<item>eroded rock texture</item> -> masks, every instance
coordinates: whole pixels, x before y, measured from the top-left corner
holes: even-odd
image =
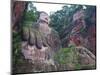
[[[19,25],[22,20],[23,14],[25,10],[27,7],[27,2],[21,1],[16,1],[12,0],[12,4],[11,8],[12,14],[12,19],[11,17],[12,21],[12,27],[13,31],[15,31],[19,29],[20,29],[21,26]]]
[[[52,68],[52,67],[56,68],[55,61],[54,62],[54,57],[53,57],[58,50],[59,52],[59,50],[61,47],[60,40],[58,35],[56,31],[49,27],[48,24],[49,23],[48,18],[49,18],[47,13],[43,12],[41,12],[40,15],[39,19],[35,25],[34,23],[31,27],[27,27],[23,29],[22,42],[22,53],[25,58],[26,59],[34,65],[33,67],[34,71],[33,69],[33,72],[37,71],[36,72],[46,71],[47,66],[49,67],[47,68]],[[53,71],[53,69],[47,69],[47,71]],[[34,66],[38,67],[39,68],[41,69],[36,69]],[[44,63],[44,67],[43,65]]]
[[[91,15],[91,19],[88,20],[90,21],[86,20],[85,21],[86,14],[84,12],[86,11],[82,10],[77,11],[75,14],[74,12],[73,19],[73,24],[74,24],[72,28],[69,33],[69,35],[65,36],[68,38],[64,38],[64,42],[65,40],[66,42],[64,45],[64,47],[68,47],[73,46],[76,48],[76,51],[78,54],[77,58],[78,57],[77,61],[78,59],[78,64],[80,64],[82,66],[84,67],[80,69],[86,69],[86,67],[88,68],[92,68],[93,65],[95,67],[96,62],[95,64],[96,58],[95,59],[96,51],[96,24],[95,19],[96,21],[95,13],[96,15],[95,10]],[[67,30],[66,31],[67,33]],[[68,45],[65,45],[66,44]]]

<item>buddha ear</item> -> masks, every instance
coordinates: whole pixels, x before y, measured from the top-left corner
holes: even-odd
[[[40,16],[40,12],[37,11],[35,15],[36,17],[34,18],[36,18],[35,22],[37,22]]]

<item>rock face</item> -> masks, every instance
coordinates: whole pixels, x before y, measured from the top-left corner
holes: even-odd
[[[79,18],[77,18],[76,22],[77,22],[75,27],[72,29],[72,33],[70,37],[71,37],[71,40],[70,40],[77,48],[77,51],[78,49],[81,56],[79,56],[83,58],[81,58],[82,60],[81,61],[84,65],[89,64],[90,65],[91,64],[95,65],[95,61],[96,49],[96,42],[95,44],[96,40],[96,30],[95,25],[93,25],[89,27],[88,28],[88,24],[87,26],[86,23],[84,19],[85,16],[83,15]],[[94,19],[90,20],[94,23],[95,23],[95,20],[94,15],[92,15],[92,19],[93,17]],[[85,34],[84,31],[87,30],[87,31]],[[83,54],[83,55],[80,53],[81,51]],[[78,47],[79,46],[84,46],[82,47]],[[76,14],[80,14],[78,13],[76,12]],[[94,33],[91,33],[92,32]]]
[[[76,47],[77,51],[78,49],[79,62],[81,65],[95,65],[95,55],[89,51],[89,50],[84,47],[80,46],[81,47]]]
[[[88,30],[86,31],[88,31],[86,39],[87,41],[85,47],[87,47],[95,56],[96,54],[96,26],[94,25],[90,26],[92,27],[88,27]]]
[[[59,51],[59,50],[61,46],[59,37],[56,31],[49,27],[48,24],[49,23],[48,20],[48,16],[45,12],[41,12],[40,15],[39,19],[35,25],[33,23],[33,26],[28,28],[29,27],[27,27],[23,29],[23,33],[22,38],[23,36],[22,45],[22,53],[26,60],[29,60],[34,66],[34,63],[36,67],[36,64],[38,68],[40,68],[39,70],[35,68],[32,69],[36,69],[32,71],[34,72],[37,71],[37,72],[41,71],[45,71],[47,69],[42,70],[44,69],[40,67],[43,67],[43,63],[44,64],[50,67],[51,66],[55,67],[55,62],[53,57],[56,52]],[[49,71],[53,70],[51,69],[52,70],[47,70]]]
[[[19,23],[21,22],[24,10],[25,10],[27,3],[28,2],[21,1],[23,2],[19,1],[16,1],[12,0],[12,11],[11,9],[12,13],[12,28],[14,31],[18,29],[19,27]]]
[[[80,10],[76,12],[75,14],[74,12],[73,19],[72,23],[73,21],[73,26],[69,33],[66,37],[65,39],[64,37],[64,42],[66,39],[65,45],[64,43],[64,47],[68,47],[68,44],[73,44],[77,46],[81,45],[82,46],[86,47],[88,49],[95,55],[96,55],[96,15],[95,17],[96,13],[94,11],[91,15],[91,19],[90,17],[87,21],[86,19],[86,15],[84,10]],[[66,33],[68,29],[71,29],[69,28],[66,30],[65,31]]]
[[[64,39],[64,41],[68,41],[64,44],[65,45],[64,47],[65,48],[69,48],[70,46],[74,46],[76,51],[77,52],[73,54],[77,55],[74,57],[78,58],[75,60],[77,60],[77,64],[78,64],[82,67],[79,69],[84,69],[95,68],[96,60],[95,56],[96,54],[96,29],[95,22],[96,24],[95,19],[95,11],[91,16],[91,18],[89,22],[87,23],[86,19],[85,21],[85,17],[86,15],[84,14],[84,10],[81,10],[77,11],[75,14],[74,12],[73,19],[73,24],[74,24],[71,30],[72,31],[70,31],[68,36],[65,37],[68,37]],[[73,67],[74,68],[71,68],[67,66],[69,70],[71,70],[75,69],[75,62],[73,65],[72,63]],[[67,45],[66,46],[65,44],[69,44]],[[72,50],[73,52],[75,51],[73,50]],[[65,63],[67,64],[69,63]],[[67,33],[67,30],[66,31]],[[72,56],[73,58],[73,55]],[[70,60],[70,57],[69,58]],[[69,64],[70,65],[72,64]]]

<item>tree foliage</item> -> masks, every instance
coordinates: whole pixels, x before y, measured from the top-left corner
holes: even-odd
[[[64,6],[63,6],[61,10],[59,10],[56,12],[50,15],[51,21],[50,26],[52,27],[57,31],[58,31],[60,36],[62,37],[63,35],[62,34],[66,28],[70,29],[73,22],[73,14],[79,10],[81,9],[85,10],[85,16],[86,14],[85,18],[86,20],[90,20],[90,16],[91,17],[93,12],[96,11],[95,7],[93,6],[79,5],[69,5],[71,6],[66,5]],[[70,31],[69,30],[69,32],[70,32]],[[65,34],[65,36],[66,36],[66,35]]]

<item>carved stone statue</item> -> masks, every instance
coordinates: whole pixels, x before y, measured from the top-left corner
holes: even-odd
[[[50,19],[47,13],[46,13],[42,11],[43,12],[40,12],[39,18],[36,23],[33,24],[32,27],[26,27],[23,29],[22,38],[22,54],[24,55],[25,59],[26,59],[30,60],[34,65],[34,63],[38,64],[42,64],[40,63],[45,64],[53,65],[55,64],[54,61],[53,57],[55,53],[59,50],[61,46],[60,41],[58,34],[55,30],[50,27],[49,28],[49,23]]]

